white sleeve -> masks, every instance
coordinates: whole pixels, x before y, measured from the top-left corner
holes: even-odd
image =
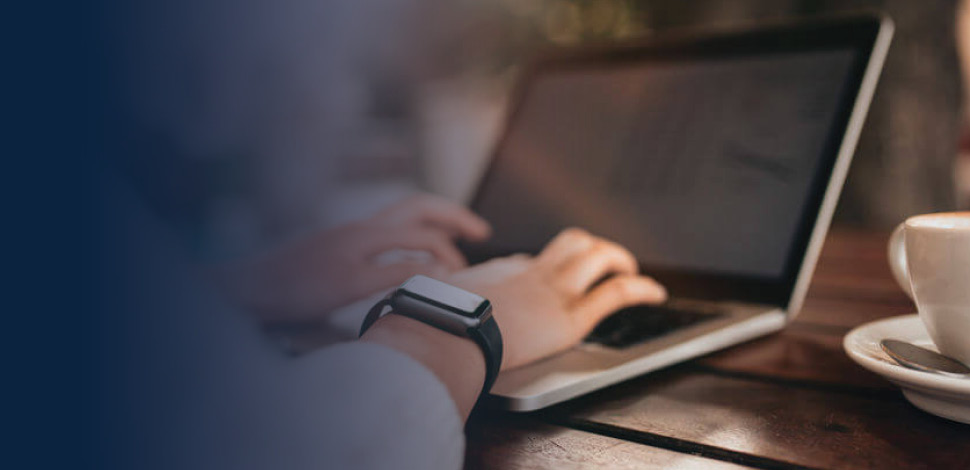
[[[457,469],[462,467],[464,448],[463,422],[447,389],[430,370],[406,355],[380,345],[360,343],[349,343],[332,347],[296,361],[288,370],[289,382],[303,384],[311,394],[317,392],[326,398],[325,405],[297,411],[304,426],[311,431],[320,423],[326,423],[325,429],[330,434],[323,445],[328,450],[320,454],[331,468],[362,469]]]
[[[462,466],[464,447],[463,425],[449,392],[431,371],[406,355],[376,344],[343,343],[297,359],[286,357],[265,341],[257,325],[210,293],[169,245],[155,237],[136,236],[147,222],[137,219],[125,228],[128,249],[107,277],[109,333],[103,346],[111,378],[104,388],[103,402],[111,404],[103,422],[111,434],[112,458],[124,468],[153,469],[395,469],[457,469]]]

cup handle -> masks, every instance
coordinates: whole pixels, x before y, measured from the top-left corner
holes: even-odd
[[[905,249],[905,223],[900,223],[894,230],[889,239],[888,246],[888,256],[890,268],[897,282],[904,292],[913,300],[913,295],[907,262],[907,257]]]

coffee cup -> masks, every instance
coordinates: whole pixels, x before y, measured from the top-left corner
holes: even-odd
[[[970,212],[950,212],[914,216],[909,218],[895,229],[889,241],[889,259],[892,272],[902,288],[917,305],[919,316],[940,352],[970,365]]]

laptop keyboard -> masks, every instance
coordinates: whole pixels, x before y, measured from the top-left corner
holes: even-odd
[[[613,348],[624,348],[635,345],[696,324],[722,317],[724,314],[713,312],[701,312],[662,306],[642,305],[623,309],[605,319],[586,337],[585,342],[594,343]]]

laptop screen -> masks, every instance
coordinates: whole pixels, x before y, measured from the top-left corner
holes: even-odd
[[[624,245],[637,256],[646,272],[675,285],[683,297],[717,297],[734,295],[729,284],[748,283],[748,300],[784,302],[784,286],[792,283],[845,129],[846,117],[858,90],[860,54],[868,52],[851,41],[821,44],[799,43],[765,46],[750,40],[733,45],[727,40],[715,48],[663,49],[606,60],[594,57],[561,60],[539,65],[526,79],[507,127],[472,207],[492,223],[495,236],[488,244],[469,249],[474,259],[517,252],[535,252],[564,227],[579,226]],[[773,296],[762,287],[773,287]]]

